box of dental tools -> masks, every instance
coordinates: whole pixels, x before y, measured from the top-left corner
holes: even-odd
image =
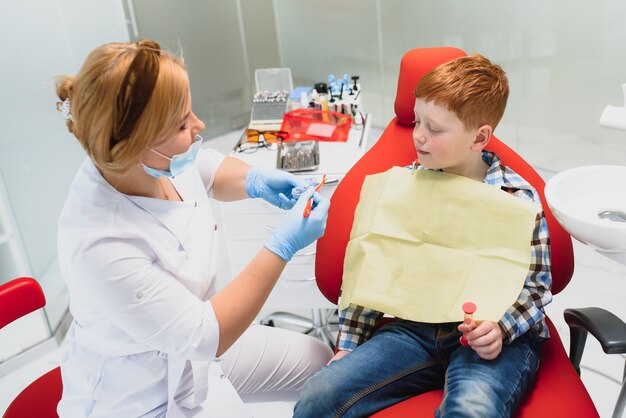
[[[319,145],[317,141],[306,141],[288,142],[282,141],[279,147],[277,155],[277,168],[285,171],[292,172],[310,171],[315,170],[319,167],[320,160],[319,149]]]

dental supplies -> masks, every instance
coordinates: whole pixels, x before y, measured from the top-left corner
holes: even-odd
[[[351,124],[351,117],[340,113],[320,110],[306,109],[296,109],[285,114],[280,130],[288,132],[289,136],[288,140],[293,141],[310,140],[321,141],[344,142],[348,140],[348,136]]]
[[[356,126],[362,126],[364,117],[362,108],[361,87],[358,83],[360,76],[351,76],[345,73],[342,78],[336,78],[333,74],[329,74],[327,78],[327,82],[318,82],[314,84],[312,89],[307,92],[307,106],[304,106],[304,98],[300,103],[294,104],[296,98],[292,98],[292,104],[291,109],[298,108],[306,108],[316,110],[330,111],[344,114],[352,118],[352,123]]]
[[[256,93],[255,93],[251,108],[251,116],[249,126],[251,128],[266,130],[276,129],[276,125],[280,124],[285,113],[288,109],[288,99],[291,94],[293,86],[290,68],[266,68],[255,70]]]
[[[306,219],[310,215],[312,208],[313,200],[312,196],[308,201],[304,211],[303,215]],[[319,192],[325,183],[326,181],[326,175],[323,175],[322,179],[319,184],[314,188],[315,192]]]
[[[319,151],[319,144],[315,141],[301,141],[299,142],[282,142],[279,147],[277,158],[277,168],[290,172],[310,171],[315,170],[319,167],[320,160]]]
[[[302,193],[310,187],[315,187],[320,183],[322,178],[327,175],[323,175],[321,178],[320,176],[304,177],[302,180],[304,181],[304,185],[293,188],[291,192],[293,198],[298,199]],[[326,178],[324,183],[325,185],[339,182],[339,178]]]

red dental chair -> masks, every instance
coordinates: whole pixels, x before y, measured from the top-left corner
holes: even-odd
[[[59,366],[37,379],[24,389],[12,402],[4,413],[3,418],[58,418],[56,408],[62,393],[62,382]],[[31,278],[22,277],[11,281],[0,286],[0,329],[20,318],[45,306],[46,302],[44,294],[38,282]]]
[[[439,48],[422,48],[409,51],[403,58],[401,64],[395,106],[396,117],[391,121],[378,141],[353,167],[342,180],[332,197],[326,231],[323,237],[317,241],[316,270],[317,285],[328,300],[337,303],[341,285],[345,253],[362,184],[366,175],[383,172],[394,166],[408,166],[417,158],[412,138],[415,98],[412,92],[419,79],[435,66],[466,54],[459,49],[443,47]],[[569,360],[553,323],[548,319],[551,338],[542,344],[541,365],[533,385],[528,391],[515,416],[520,417],[599,417],[595,407],[579,376],[579,366],[581,350]],[[550,213],[543,194],[544,182],[531,166],[505,144],[493,137],[486,148],[497,153],[503,164],[510,167],[533,185],[541,196],[548,223],[551,241],[552,259],[553,293],[557,294],[567,285],[573,273],[574,264],[571,238]],[[423,417],[432,416],[442,399],[442,390],[435,390],[411,398],[375,414],[375,418]],[[572,339],[572,348],[582,349],[588,331],[595,336],[602,334],[596,328],[588,326],[596,312],[581,310],[569,310],[572,315],[568,320],[571,329],[583,335]],[[603,348],[612,350],[616,343],[620,350],[626,351],[626,333],[604,336]],[[612,323],[611,332],[621,329],[618,324]],[[608,321],[605,312],[599,315],[604,322]]]

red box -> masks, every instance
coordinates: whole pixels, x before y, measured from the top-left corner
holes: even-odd
[[[280,130],[288,132],[289,136],[285,141],[292,141],[311,140],[322,141],[345,142],[348,138],[352,118],[341,113],[312,109],[296,109],[285,114]]]

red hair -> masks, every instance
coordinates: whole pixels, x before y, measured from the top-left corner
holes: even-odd
[[[504,70],[481,55],[475,54],[470,56],[461,57],[435,67],[420,80],[414,91],[415,96],[427,102],[434,101],[435,104],[442,106],[455,113],[468,129],[474,129],[484,125],[490,125],[494,130],[504,114],[509,93],[508,81]]]

